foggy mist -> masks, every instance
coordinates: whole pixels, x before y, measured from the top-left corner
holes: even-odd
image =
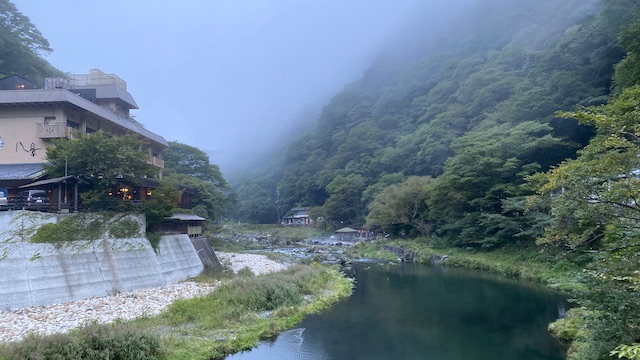
[[[425,44],[397,42],[404,32],[425,29],[425,38],[439,36],[438,30],[471,0],[443,1],[400,0],[391,2],[347,1],[196,1],[179,3],[164,1],[149,3],[115,0],[105,4],[74,0],[59,2],[41,2],[14,0],[18,9],[31,19],[49,41],[54,51],[47,58],[52,65],[66,72],[77,74],[96,68],[122,77],[141,108],[132,112],[144,126],[166,138],[197,147],[209,153],[212,163],[219,164],[225,173],[236,170],[250,163],[253,158],[278,141],[279,137],[299,133],[312,125],[323,104],[347,83],[359,79],[383,49],[393,49],[386,54],[410,53]]]

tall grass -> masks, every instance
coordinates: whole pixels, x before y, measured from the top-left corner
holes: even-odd
[[[168,324],[173,325],[193,323],[200,329],[214,329],[220,326],[241,323],[245,316],[266,311],[271,311],[286,307],[298,307],[304,304],[305,295],[321,295],[324,290],[330,289],[331,282],[336,280],[336,270],[320,267],[297,265],[285,271],[264,276],[243,276],[221,285],[216,291],[204,297],[192,299],[179,300],[170,305],[165,315]]]
[[[126,324],[114,324],[108,325],[88,324],[68,334],[58,334],[47,336],[40,336],[32,335],[20,342],[13,343],[0,347],[0,359],[6,360],[31,359],[56,360],[79,359],[94,360],[154,360],[165,359],[165,354],[158,337]]]

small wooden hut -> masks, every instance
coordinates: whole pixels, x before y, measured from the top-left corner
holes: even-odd
[[[203,226],[206,219],[196,215],[190,214],[176,213],[162,223],[162,232],[177,234],[188,234],[189,237],[197,237],[202,236]]]
[[[359,234],[358,230],[348,227],[343,227],[343,228],[336,230],[335,233],[339,235],[341,241],[354,241],[358,239]]]

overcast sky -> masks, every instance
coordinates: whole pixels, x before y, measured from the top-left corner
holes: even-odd
[[[347,83],[360,78],[363,70],[369,67],[378,51],[386,45],[422,0],[227,0],[143,1],[121,0],[98,1],[76,0],[12,0],[21,12],[30,18],[49,41],[53,51],[47,58],[52,65],[67,73],[84,74],[94,67],[124,78],[140,109],[131,112],[148,129],[164,137],[197,147],[209,153],[212,162],[221,165],[223,172],[230,167],[233,157],[250,157],[254,150],[259,151],[302,110],[312,105],[321,105]]]

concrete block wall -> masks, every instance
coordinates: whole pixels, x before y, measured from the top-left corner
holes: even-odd
[[[116,239],[107,239],[91,241],[79,241],[62,244],[33,244],[24,239],[15,239],[15,221],[11,222],[9,218],[16,215],[12,211],[0,213],[0,244],[0,311],[31,306],[46,305],[109,295],[114,293],[138,290],[172,284],[200,274],[204,267],[188,235],[170,235],[161,237],[157,254],[146,238]],[[52,222],[57,220],[47,217],[44,222]]]
[[[156,257],[160,274],[166,284],[171,284],[176,283],[186,278],[200,274],[204,268],[203,264],[187,234],[179,235],[167,235],[162,237]]]

